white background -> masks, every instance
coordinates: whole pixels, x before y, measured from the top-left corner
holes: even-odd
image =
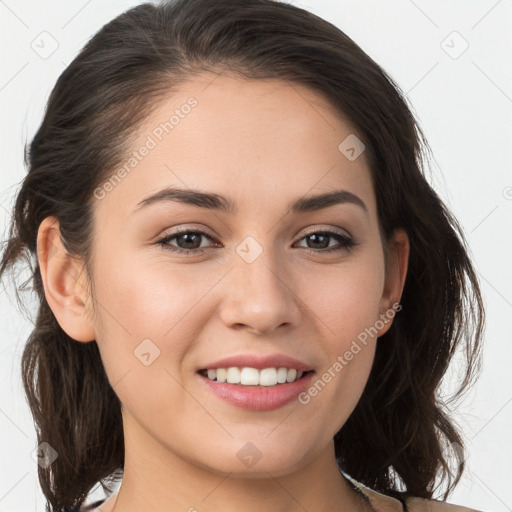
[[[431,183],[459,219],[465,231],[482,284],[487,310],[487,325],[482,376],[455,416],[464,430],[470,453],[467,473],[448,501],[482,510],[503,512],[512,510],[511,471],[508,464],[512,458],[512,379],[511,375],[512,347],[509,325],[512,315],[512,272],[510,267],[512,242],[512,34],[512,0],[435,1],[417,0],[310,0],[294,3],[332,22],[351,37],[394,78],[408,97],[433,150],[435,159]],[[4,240],[17,185],[24,175],[23,144],[31,139],[40,123],[47,98],[59,75],[75,56],[82,45],[104,24],[137,2],[122,0],[24,1],[0,0],[0,32],[1,46],[0,93],[1,115],[0,220]],[[3,291],[0,297],[0,435],[0,512],[44,511],[44,503],[37,481],[36,464],[30,456],[37,443],[32,420],[21,389],[19,358],[31,325],[11,303],[12,293],[7,297]],[[46,50],[58,45],[54,53],[46,58],[39,56],[31,46],[43,46],[43,37]]]

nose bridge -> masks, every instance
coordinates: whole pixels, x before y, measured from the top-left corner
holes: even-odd
[[[228,295],[223,314],[224,321],[229,324],[243,324],[259,332],[269,331],[283,324],[294,323],[298,322],[299,311],[296,297],[290,284],[286,282],[288,273],[279,257],[271,246],[271,236],[259,237],[262,243],[255,236],[249,235],[241,241],[235,249],[234,268],[232,285],[235,289],[228,290]]]
[[[254,235],[247,235],[238,245],[235,249],[237,256],[235,266],[236,272],[247,285],[260,287],[264,289],[276,288],[270,291],[280,291],[284,285],[283,280],[287,273],[283,263],[284,260],[279,258],[279,249],[274,247],[272,234],[267,233],[264,237],[262,234]]]

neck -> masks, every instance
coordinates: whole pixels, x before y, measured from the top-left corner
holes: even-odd
[[[238,512],[242,509],[246,512],[260,512],[264,510],[275,512],[303,512],[307,510],[334,510],[359,512],[368,510],[368,506],[347,480],[340,474],[334,454],[334,443],[330,443],[313,459],[301,465],[299,470],[277,477],[268,472],[262,477],[247,476],[241,477],[233,473],[221,474],[207,467],[203,467],[176,455],[148,436],[144,443],[140,442],[140,432],[134,435],[134,428],[125,433],[125,463],[122,483],[118,492],[101,507],[101,512],[133,512],[143,510],[154,512],[184,511],[189,512]]]

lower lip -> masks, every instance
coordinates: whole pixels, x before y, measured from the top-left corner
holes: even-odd
[[[290,383],[277,384],[276,386],[246,386],[239,384],[231,384],[214,381],[198,373],[200,378],[214,394],[231,404],[246,410],[257,411],[267,411],[277,409],[293,401],[299,394],[307,389],[314,374],[313,370],[298,380]]]

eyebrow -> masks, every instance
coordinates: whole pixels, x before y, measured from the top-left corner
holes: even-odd
[[[183,189],[172,187],[167,187],[141,200],[135,209],[132,214],[150,205],[163,202],[174,201],[186,204],[232,214],[236,214],[238,210],[236,202],[231,199],[215,193],[209,193],[198,190],[190,189]],[[326,193],[300,198],[288,205],[288,209],[295,213],[303,213],[316,211],[340,204],[353,204],[358,206],[368,214],[368,210],[364,202],[356,195],[346,190],[337,190]]]

